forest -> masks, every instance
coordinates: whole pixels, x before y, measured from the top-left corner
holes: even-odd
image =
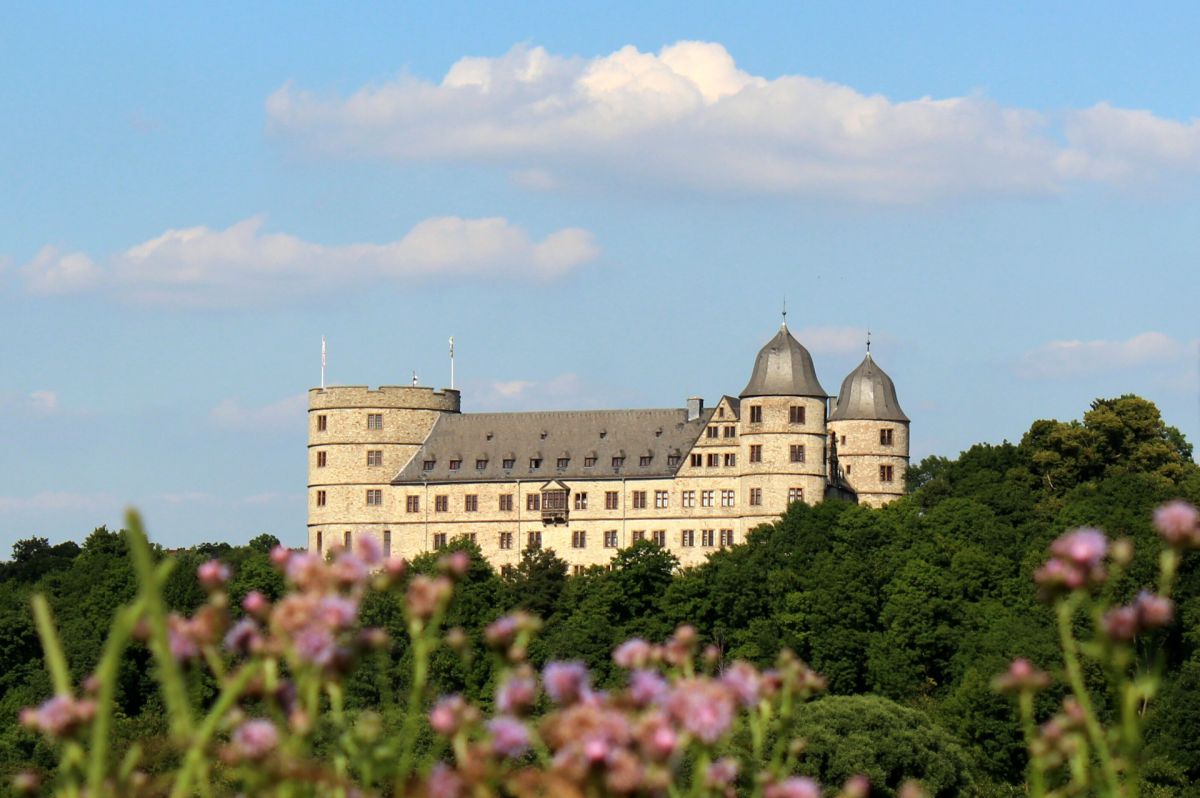
[[[502,576],[465,541],[452,544],[470,557],[444,616],[452,643],[433,652],[428,676],[435,695],[457,694],[490,708],[499,676],[484,630],[515,609],[541,618],[541,629],[528,643],[528,660],[536,669],[554,660],[583,660],[601,689],[624,679],[611,653],[626,640],[663,641],[685,623],[724,660],[744,660],[766,669],[787,648],[825,678],[826,695],[805,705],[797,720],[805,745],[799,771],[832,786],[866,773],[876,795],[896,795],[905,779],[920,779],[931,795],[1025,795],[1027,755],[1016,704],[992,683],[1019,656],[1054,674],[1060,658],[1052,608],[1040,599],[1033,579],[1053,540],[1074,527],[1093,526],[1132,543],[1132,558],[1120,577],[1103,587],[1113,603],[1126,602],[1157,578],[1159,540],[1151,520],[1154,508],[1176,498],[1200,505],[1200,474],[1189,443],[1144,398],[1124,396],[1094,401],[1078,421],[1036,420],[1018,443],[977,443],[956,458],[930,457],[909,469],[907,496],[879,510],[833,500],[814,506],[795,504],[778,521],[752,532],[745,543],[715,552],[699,567],[681,569],[671,553],[644,541],[618,553],[612,565],[572,577],[553,550],[527,550],[519,567]],[[44,594],[54,615],[73,682],[81,683],[95,668],[115,613],[138,594],[138,577],[123,533],[98,527],[80,544],[27,537],[0,566],[0,769],[6,786],[19,771],[53,772],[57,761],[53,744],[17,723],[22,709],[45,701],[53,693],[31,607],[32,595]],[[1200,567],[1185,557],[1176,576],[1174,622],[1161,631],[1138,636],[1132,647],[1138,662],[1161,669],[1162,681],[1144,716],[1143,796],[1200,798]],[[385,727],[397,727],[414,660],[401,595],[372,591],[362,600],[360,623],[387,631],[387,641],[342,676],[347,711],[376,709]],[[254,591],[275,602],[287,587],[271,556],[279,541],[266,534],[239,546],[204,544],[165,553],[177,562],[161,589],[168,608],[190,614],[208,600],[196,570],[215,557],[230,567],[227,595],[235,608]],[[166,738],[167,718],[148,649],[132,646],[120,657],[111,747],[118,756],[134,742]],[[188,699],[201,707],[217,694],[212,677],[195,670],[187,678]],[[142,743],[142,768],[173,768],[173,751]],[[1052,715],[1064,692],[1053,686],[1036,698],[1039,719]],[[437,558],[430,554],[410,564],[412,573],[432,573]],[[1105,675],[1089,670],[1085,678],[1098,683]]]

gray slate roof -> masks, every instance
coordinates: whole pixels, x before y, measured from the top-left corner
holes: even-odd
[[[686,421],[687,410],[663,409],[444,414],[437,421],[423,445],[393,480],[391,484],[460,483],[487,481],[665,477],[674,475],[712,416],[713,408],[705,409],[697,420]],[[615,469],[611,463],[614,456],[624,456],[624,466]],[[531,469],[529,459],[541,457],[541,468]],[[570,459],[566,468],[558,468],[557,460],[564,457]],[[514,468],[503,469],[504,459],[515,459]],[[458,470],[450,470],[450,460],[462,460]],[[585,458],[595,456],[595,466],[585,467]],[[649,454],[649,465],[640,465],[640,459]],[[487,460],[485,468],[476,468],[477,460]],[[674,465],[667,464],[671,455],[680,457]],[[429,460],[435,461],[430,469],[424,467]]]
[[[909,420],[900,407],[893,381],[873,360],[868,352],[863,361],[844,380],[829,420],[882,420],[907,422]]]
[[[791,334],[784,324],[778,332],[758,353],[750,381],[740,395],[741,398],[764,396],[802,396],[824,398],[829,397],[819,383],[810,354]]]

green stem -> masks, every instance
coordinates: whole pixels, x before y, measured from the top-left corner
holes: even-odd
[[[191,783],[197,770],[201,769],[204,762],[204,754],[209,742],[220,722],[241,696],[242,691],[259,669],[255,662],[245,665],[225,686],[208,714],[196,732],[189,747],[171,793],[171,798],[182,798],[190,794]]]
[[[112,715],[120,660],[139,617],[143,613],[144,602],[140,597],[134,603],[119,610],[107,639],[95,673],[99,688],[96,698],[96,712],[91,731],[91,748],[88,765],[88,793],[97,796],[101,795],[110,746]]]
[[[48,603],[43,594],[35,594],[32,599],[32,607],[38,634],[44,651],[46,664],[50,675],[54,691],[58,695],[69,696],[73,694],[69,671]]]
[[[1084,723],[1088,738],[1097,753],[1104,776],[1112,795],[1116,796],[1121,794],[1121,787],[1119,778],[1109,745],[1095,712],[1091,699],[1083,680],[1082,670],[1076,649],[1076,643],[1072,631],[1072,626],[1076,601],[1075,596],[1061,601],[1056,606],[1059,635],[1067,675],[1070,686],[1084,716]]]
[[[425,630],[422,630],[412,636],[414,667],[413,679],[401,731],[402,749],[399,768],[397,774],[399,779],[406,780],[411,774],[412,759],[416,734],[428,675],[428,659],[429,655]]]
[[[1036,738],[1034,715],[1034,693],[1029,690],[1022,690],[1019,695],[1018,702],[1022,727],[1026,741],[1027,748],[1030,752],[1029,775],[1031,798],[1041,798],[1045,795],[1044,767],[1041,755],[1033,755],[1033,748]]]
[[[139,515],[131,509],[126,515],[126,537],[140,584],[151,634],[150,647],[160,672],[163,695],[167,709],[173,736],[182,740],[190,737],[193,727],[191,709],[181,670],[170,650],[166,608],[162,599],[159,578],[154,567],[149,544]]]

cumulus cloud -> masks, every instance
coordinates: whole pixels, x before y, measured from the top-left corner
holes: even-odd
[[[566,227],[536,242],[521,228],[500,217],[469,219],[441,216],[420,221],[404,237],[389,243],[357,243],[333,246],[310,242],[290,234],[266,232],[262,216],[255,216],[219,230],[204,226],[170,230],[117,254],[102,267],[82,252],[63,254],[48,246],[21,269],[29,290],[38,293],[64,293],[102,286],[123,296],[146,301],[196,305],[222,305],[306,294],[322,289],[362,283],[374,279],[403,281],[434,277],[470,276],[500,278],[554,279],[597,257],[599,251],[589,231]]]
[[[119,505],[112,496],[103,493],[91,494],[82,494],[65,491],[55,491],[49,490],[26,496],[0,496],[0,513],[76,511],[103,512],[113,510]]]
[[[603,401],[598,392],[586,390],[579,376],[574,373],[564,373],[542,380],[516,379],[485,381],[467,386],[465,394],[478,403],[478,411],[497,411],[557,408],[586,405],[591,406]]]
[[[216,405],[210,412],[210,419],[216,426],[228,429],[245,430],[285,429],[290,428],[297,429],[303,426],[304,417],[307,410],[307,395],[299,394],[269,404],[258,406],[246,406],[236,399],[226,398]]]
[[[629,45],[608,55],[588,59],[557,56],[540,47],[517,46],[499,58],[467,57],[455,63],[438,84],[407,75],[342,96],[323,96],[287,83],[265,102],[271,131],[320,153],[353,157],[381,157],[402,161],[440,160],[491,163],[511,169],[518,185],[547,189],[569,182],[598,185],[621,179],[645,186],[717,192],[844,198],[896,204],[957,195],[1055,192],[1080,181],[1121,181],[1149,173],[1200,168],[1200,122],[1179,123],[1143,111],[1114,108],[1106,104],[1053,114],[1001,105],[983,95],[895,100],[803,74],[768,78],[744,72],[720,43],[682,41],[647,54]]]
[[[850,327],[806,327],[792,334],[809,350],[816,353],[845,355],[843,354],[865,353],[867,334],[866,328]]]
[[[1025,354],[1018,368],[1019,373],[1027,378],[1042,379],[1061,379],[1088,376],[1138,367],[1180,363],[1189,351],[1188,345],[1160,332],[1151,331],[1139,334],[1125,340],[1063,340],[1050,342]]]
[[[55,413],[59,407],[59,401],[57,393],[51,390],[38,390],[30,393],[28,399],[28,404],[30,408],[35,414],[42,415],[49,415]]]

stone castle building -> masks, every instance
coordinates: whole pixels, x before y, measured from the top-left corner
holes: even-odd
[[[526,546],[551,547],[577,571],[609,561],[616,551],[642,539],[652,540],[672,551],[684,565],[700,563],[715,548],[743,541],[752,528],[775,520],[794,501],[816,503],[832,495],[878,506],[901,495],[909,456],[909,420],[900,407],[892,380],[867,356],[845,379],[834,401],[820,385],[809,353],[784,326],[758,353],[748,384],[737,397],[724,396],[708,409],[700,398],[689,399],[685,408],[501,413],[460,413],[460,392],[422,387],[331,387],[309,391],[308,547],[321,552],[361,535],[375,535],[389,555],[411,557],[469,536],[497,568],[516,564]]]

